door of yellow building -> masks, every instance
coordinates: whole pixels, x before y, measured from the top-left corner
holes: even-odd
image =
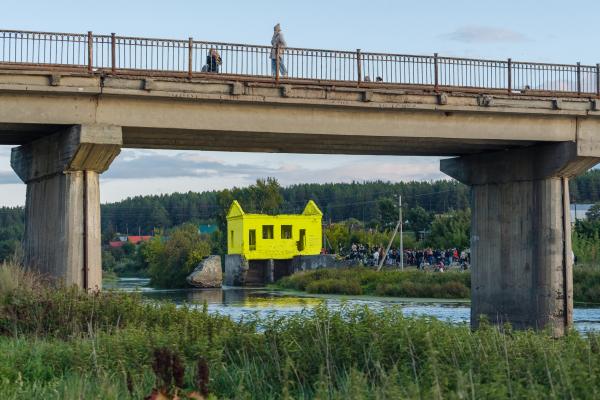
[[[299,239],[297,243],[298,251],[303,251],[306,245],[306,230],[304,229],[300,229],[299,234]]]
[[[254,229],[250,230],[249,231],[249,239],[248,244],[249,242],[249,250],[256,250],[256,230]]]

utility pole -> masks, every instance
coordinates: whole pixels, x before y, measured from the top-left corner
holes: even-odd
[[[399,199],[399,223],[398,221],[400,232],[400,254],[401,270],[405,269],[404,268],[404,263],[403,242],[403,226],[402,207],[402,203],[401,194],[398,195]]]
[[[383,256],[379,262],[378,266],[377,271],[380,271],[387,257],[387,255],[390,249],[396,235],[399,230],[400,234],[400,245],[401,267],[403,271],[403,249],[402,226],[402,219],[401,200],[401,196],[399,193],[399,219],[392,236],[387,247]]]

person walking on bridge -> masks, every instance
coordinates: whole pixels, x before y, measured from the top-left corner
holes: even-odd
[[[287,45],[282,32],[279,22],[274,28],[274,33],[271,42],[272,47],[270,56],[271,60],[272,70],[272,74],[275,78],[277,70],[277,65],[279,62],[279,72],[282,77],[287,77],[287,70],[285,66],[283,61],[282,56],[284,50]]]

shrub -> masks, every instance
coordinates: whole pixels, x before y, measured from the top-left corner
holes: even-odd
[[[186,224],[172,231],[167,239],[160,237],[156,237],[149,243],[145,245],[142,251],[145,259],[149,266],[149,274],[152,286],[163,288],[179,288],[188,286],[185,278],[190,274],[202,259],[210,254],[211,245],[210,240],[202,237],[199,233],[197,227],[193,224]]]
[[[360,285],[357,281],[349,280],[326,279],[310,282],[306,287],[306,291],[310,293],[333,294],[354,295],[358,295],[362,294],[362,289]]]
[[[362,267],[353,268],[324,269],[300,272],[284,278],[277,282],[278,286],[285,289],[304,290],[314,293],[344,294],[348,295],[357,294],[364,294],[384,296],[409,297],[447,298],[459,299],[470,297],[470,274],[463,272],[453,272],[439,273],[410,270],[404,271],[392,270],[377,271],[373,269]]]
[[[466,298],[470,297],[470,290],[461,282],[452,281],[454,282],[447,282],[441,285],[440,290],[440,295],[434,297],[449,298]]]

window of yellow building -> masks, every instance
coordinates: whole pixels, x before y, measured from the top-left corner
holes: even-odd
[[[272,225],[264,225],[262,226],[263,234],[263,239],[273,239],[274,237],[274,226]]]
[[[249,230],[249,249],[252,250],[256,250],[256,230],[252,229],[253,230]]]
[[[281,238],[284,239],[292,239],[292,225],[282,225],[281,228]]]
[[[234,242],[234,232],[232,229],[230,232],[230,242],[233,246]]]

